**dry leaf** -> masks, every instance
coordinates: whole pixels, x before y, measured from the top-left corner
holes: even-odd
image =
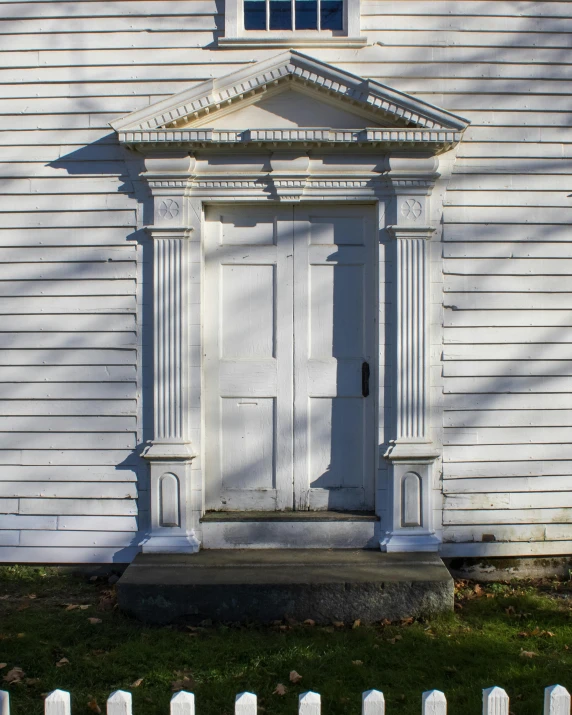
[[[305,619],[303,623],[308,626],[315,626],[315,621],[311,619]]]
[[[383,619],[380,623],[380,625],[384,626],[388,626],[391,625],[392,622],[388,619]]]
[[[7,665],[7,663],[0,663],[0,669],[2,669],[6,667]]]
[[[356,661],[352,661],[352,664],[356,666],[361,666],[363,665],[363,661],[359,660],[354,660]]]
[[[361,620],[359,619],[355,619],[352,625],[352,629],[356,629],[360,627],[361,623]]]
[[[99,715],[100,715],[102,711],[98,704],[96,699],[92,697],[92,699],[88,701],[87,706],[88,708]]]
[[[474,594],[477,596],[482,596],[484,592],[482,588],[479,584],[476,584],[473,590]]]
[[[77,609],[79,606],[76,604],[68,604],[65,609],[67,611],[71,611]]]
[[[294,683],[298,683],[302,678],[302,677],[299,673],[294,670],[290,672],[289,677],[290,682]]]
[[[179,671],[175,673],[178,679],[172,682],[171,685],[172,689],[174,692],[182,690],[193,690],[195,683],[193,676],[191,671]]]
[[[25,637],[25,633],[23,632],[17,634],[17,638],[23,638]]]
[[[519,653],[521,657],[530,658],[536,657],[538,654],[532,651],[527,651],[523,650]]]
[[[409,625],[413,624],[414,620],[413,616],[408,618],[405,618],[401,620],[401,625]]]
[[[85,605],[80,605],[79,608],[81,610],[86,610],[91,606],[88,604],[83,604]]]
[[[7,600],[9,599],[9,595],[2,595],[4,596],[0,596],[0,600]]]
[[[546,631],[545,634],[549,637],[555,637],[556,634],[555,633],[550,631]]]
[[[282,683],[278,683],[273,693],[274,694],[282,696],[286,694],[287,690],[286,685],[285,687]]]
[[[25,675],[24,671],[18,667],[13,667],[3,678],[4,682],[11,683],[16,683],[20,682]]]
[[[333,621],[332,624],[334,627],[339,628],[343,628],[344,626],[344,622],[342,621]]]
[[[67,658],[63,657],[56,663],[56,667],[62,667],[68,665],[70,662]]]
[[[27,597],[29,599],[36,599],[37,597],[37,595],[33,593],[32,594],[28,594]]]
[[[88,618],[88,620],[92,625],[93,625],[102,623],[102,619],[93,617]]]
[[[145,678],[139,678],[132,683],[130,687],[131,687],[135,688],[140,686],[143,683],[144,679]]]

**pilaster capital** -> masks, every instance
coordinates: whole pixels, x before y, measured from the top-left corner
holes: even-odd
[[[432,235],[436,230],[434,227],[428,226],[391,225],[387,227],[387,231],[392,238],[399,239],[414,239],[416,238],[430,240]]]
[[[171,226],[151,225],[144,228],[151,239],[189,239],[194,229],[193,227],[183,226]]]

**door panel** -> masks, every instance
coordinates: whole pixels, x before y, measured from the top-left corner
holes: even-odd
[[[206,509],[229,510],[279,510],[292,508],[293,495],[292,458],[292,216],[291,209],[277,211],[275,207],[223,207],[210,207],[206,213],[204,294],[205,304],[203,334],[204,348],[206,459]]]
[[[373,507],[375,432],[374,388],[366,398],[362,393],[362,364],[369,361],[374,379],[376,346],[375,238],[372,208],[363,206],[334,207],[325,205],[314,207],[238,206],[209,208],[206,215],[204,298],[204,347],[207,508],[220,510],[369,509]]]
[[[362,395],[362,364],[367,361],[373,370],[376,343],[375,314],[373,231],[372,209],[365,207],[338,207],[323,206],[313,208],[295,207],[295,292],[294,296],[295,334],[295,423],[295,503],[297,509],[361,510],[373,508],[374,434],[375,418],[373,389],[368,397]]]

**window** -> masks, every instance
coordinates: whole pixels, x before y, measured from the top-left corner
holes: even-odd
[[[289,30],[342,31],[344,22],[344,5],[343,0],[244,0],[244,29],[248,31],[253,30],[269,31],[276,30]]]
[[[360,0],[225,0],[225,34],[218,41],[219,47],[305,47],[320,46],[363,47],[367,42],[367,38],[360,35]]]

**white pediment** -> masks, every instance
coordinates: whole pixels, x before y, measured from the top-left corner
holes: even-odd
[[[272,58],[253,63],[223,77],[207,81],[112,123],[121,143],[138,148],[153,145],[187,145],[264,143],[271,137],[272,141],[301,142],[379,144],[424,144],[434,152],[441,151],[457,143],[468,123],[465,119],[382,84],[350,73],[296,51],[290,50]]]
[[[217,129],[264,129],[329,127],[335,129],[362,129],[372,125],[372,119],[351,111],[342,106],[309,95],[309,93],[286,88],[282,91],[271,92],[261,97],[259,101],[248,104],[228,113],[222,113],[210,119],[206,118],[202,124]]]

